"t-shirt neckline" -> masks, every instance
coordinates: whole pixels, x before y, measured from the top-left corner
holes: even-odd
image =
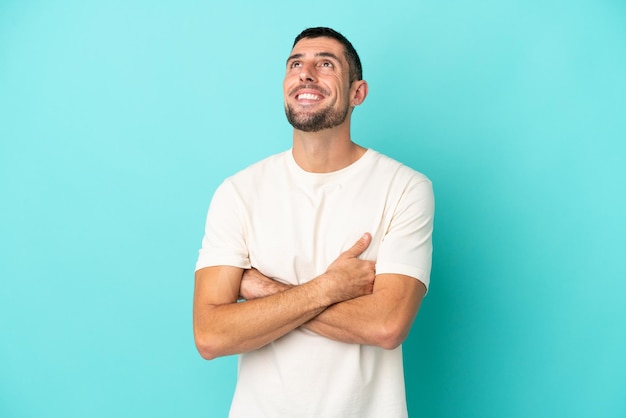
[[[366,149],[365,153],[357,160],[351,164],[345,167],[335,171],[326,173],[315,173],[306,171],[298,165],[293,156],[293,148],[292,148],[285,152],[287,163],[290,169],[295,175],[316,183],[327,183],[344,176],[354,171],[356,171],[368,161],[372,157],[375,152],[371,148]]]

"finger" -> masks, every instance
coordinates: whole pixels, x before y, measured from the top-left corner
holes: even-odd
[[[342,253],[350,257],[357,257],[361,254],[367,249],[371,242],[372,236],[368,233],[366,233],[349,249]]]

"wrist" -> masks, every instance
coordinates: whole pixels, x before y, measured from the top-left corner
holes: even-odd
[[[314,280],[317,283],[321,298],[321,300],[325,301],[324,305],[328,306],[342,301],[343,300],[337,292],[335,283],[337,282],[336,274],[331,271],[327,271],[319,276]]]
[[[274,294],[283,292],[295,286],[288,284],[287,284],[271,279],[269,279],[266,283],[266,296],[268,296]]]

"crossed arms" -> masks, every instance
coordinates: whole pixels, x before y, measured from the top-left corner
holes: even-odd
[[[374,345],[387,349],[392,349],[400,345],[407,336],[426,290],[421,282],[411,277],[395,274],[375,275],[375,262],[357,258],[369,245],[372,238],[367,233],[352,247],[343,253],[327,268],[326,272],[306,283],[298,286],[287,285],[271,279],[254,269],[247,270],[229,266],[204,267],[196,272],[193,310],[194,336],[198,352],[206,359],[256,350],[301,326],[330,339],[348,343]],[[247,301],[240,303],[236,302],[241,294]]]

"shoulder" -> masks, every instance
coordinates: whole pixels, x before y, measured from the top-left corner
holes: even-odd
[[[414,183],[412,184],[422,183],[431,184],[430,179],[424,174],[388,156],[372,149],[368,149],[369,158],[369,162],[371,169],[379,174],[393,177],[394,181],[399,181],[403,183]]]

